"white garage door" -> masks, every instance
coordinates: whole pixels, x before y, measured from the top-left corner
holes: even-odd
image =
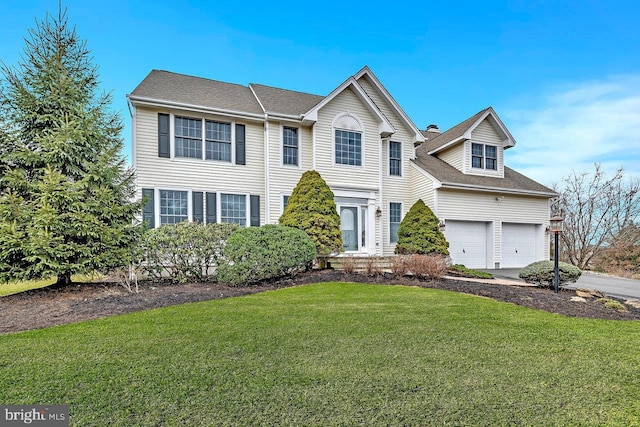
[[[487,268],[487,230],[486,223],[480,222],[452,221],[446,221],[445,236],[450,245],[449,250],[452,259],[455,264],[462,264],[469,268]]]
[[[502,228],[502,253],[501,268],[519,268],[528,265],[536,260],[536,226],[531,224],[525,224],[503,223]]]

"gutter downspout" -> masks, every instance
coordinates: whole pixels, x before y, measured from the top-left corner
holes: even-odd
[[[265,179],[265,224],[271,224],[270,209],[270,166],[269,143],[269,120],[268,115],[266,112],[264,118],[265,119],[264,132],[264,139]]]
[[[379,229],[380,241],[376,243],[379,245],[377,250],[378,256],[383,256],[384,250],[384,220],[389,214],[383,206],[384,202],[383,195],[383,180],[382,176],[383,172],[383,140],[381,137],[379,147],[379,184],[378,182],[380,203],[379,207],[382,211],[382,214],[379,219]]]

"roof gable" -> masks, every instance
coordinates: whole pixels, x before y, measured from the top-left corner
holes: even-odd
[[[396,132],[393,126],[358,83],[354,77],[352,76],[335,89],[328,95],[304,114],[302,119],[313,122],[318,121],[318,111],[346,90],[351,89],[360,100],[372,113],[378,122],[379,128],[379,133],[383,136],[388,136]]]
[[[391,107],[413,133],[416,141],[421,142],[425,141],[424,136],[413,122],[378,79],[368,66],[364,66],[359,72],[354,75],[354,79],[358,80],[364,77],[371,83],[373,87],[378,93]]]
[[[515,146],[515,140],[506,127],[495,112],[492,107],[488,107],[443,133],[439,134],[435,134],[432,132],[423,131],[422,134],[429,139],[420,147],[420,151],[426,150],[427,154],[435,154],[461,142],[472,138],[472,133],[485,119],[489,122],[500,137],[504,148],[509,148]]]

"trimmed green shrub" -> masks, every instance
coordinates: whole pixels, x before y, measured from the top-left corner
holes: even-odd
[[[226,262],[219,267],[218,276],[218,281],[235,286],[247,285],[269,279],[294,275],[300,271],[310,268],[316,256],[316,249],[312,240],[304,231],[291,227],[268,224],[261,227],[254,227],[239,229],[228,240],[224,250]]]
[[[148,231],[140,242],[140,260],[138,268],[142,273],[153,279],[168,279],[175,282],[184,283],[188,281],[201,281],[214,279],[216,270],[223,259],[223,249],[227,240],[238,227],[238,225],[225,223],[215,224],[207,224],[188,222],[183,222],[173,225],[166,225]]]
[[[490,279],[494,278],[491,273],[470,269],[465,266],[461,264],[454,264],[449,267],[450,271],[463,277],[473,278]]]
[[[308,171],[303,174],[295,188],[279,221],[280,225],[297,228],[305,231],[314,242],[317,255],[327,255],[342,251],[342,236],[340,228],[340,220],[334,200],[334,195],[324,180],[317,171]]]
[[[554,287],[554,262],[550,260],[545,260],[532,263],[522,269],[519,273],[519,277],[529,283],[536,283],[540,287]],[[570,264],[562,262],[559,262],[559,284],[570,282],[574,282],[578,280],[582,273],[580,269]]]
[[[398,231],[398,241],[395,248],[395,254],[428,254],[435,253],[445,255],[449,255],[448,247],[449,245],[439,227],[439,221],[428,206],[426,206],[422,200],[418,200],[411,208],[400,224]]]

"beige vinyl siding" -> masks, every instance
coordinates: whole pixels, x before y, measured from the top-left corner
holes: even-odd
[[[268,134],[269,142],[269,216],[266,222],[273,223],[277,223],[282,213],[282,201],[283,195],[290,195],[300,179],[301,175],[306,171],[312,169],[312,134],[310,126],[304,127],[299,124],[287,122],[270,121]],[[282,130],[284,126],[298,128],[299,155],[298,159],[299,163],[298,167],[290,165],[283,165],[282,157],[283,149]]]
[[[474,141],[483,142],[498,145],[502,145],[502,140],[494,128],[486,118],[472,131],[471,136]]]
[[[349,88],[338,95],[319,111],[316,127],[316,162],[317,170],[330,186],[348,187],[372,189],[377,189],[378,185],[379,145],[381,144],[377,120],[369,110]],[[335,164],[335,156],[334,152],[335,136],[332,124],[336,116],[347,112],[356,116],[360,121],[363,127],[362,138],[362,166],[352,166]]]
[[[263,128],[261,123],[232,121],[232,125],[237,123],[246,125],[246,165],[236,165],[231,163],[190,159],[174,159],[158,157],[158,112],[171,113],[186,117],[201,118],[230,122],[228,118],[178,111],[160,111],[136,107],[136,162],[135,166],[137,179],[138,198],[142,196],[141,188],[164,188],[211,192],[224,192],[261,195],[261,221],[264,221],[264,189]],[[175,144],[172,138],[171,145]]]
[[[464,170],[464,144],[458,144],[455,146],[447,149],[437,154],[437,157],[459,170],[462,171]]]
[[[535,224],[543,226],[548,225],[549,209],[547,198],[522,196],[485,192],[476,192],[440,189],[437,198],[438,208],[436,214],[440,219],[489,222],[493,223],[493,236],[494,260],[500,259],[501,249],[501,223],[512,223]],[[547,235],[544,240],[544,254],[548,253],[549,241]]]
[[[417,199],[413,197],[414,190],[415,174],[411,161],[414,155],[414,148],[415,135],[413,131],[379,93],[374,88],[367,78],[362,77],[357,81],[360,85],[394,127],[396,132],[383,142],[382,153],[382,203],[381,208],[383,212],[381,217],[382,223],[382,249],[383,255],[388,256],[394,253],[395,244],[390,244],[389,209],[389,202],[402,202],[403,217]],[[389,175],[389,141],[402,142],[402,177]],[[426,186],[432,187],[430,180]],[[420,181],[417,185],[421,185],[424,181]]]

